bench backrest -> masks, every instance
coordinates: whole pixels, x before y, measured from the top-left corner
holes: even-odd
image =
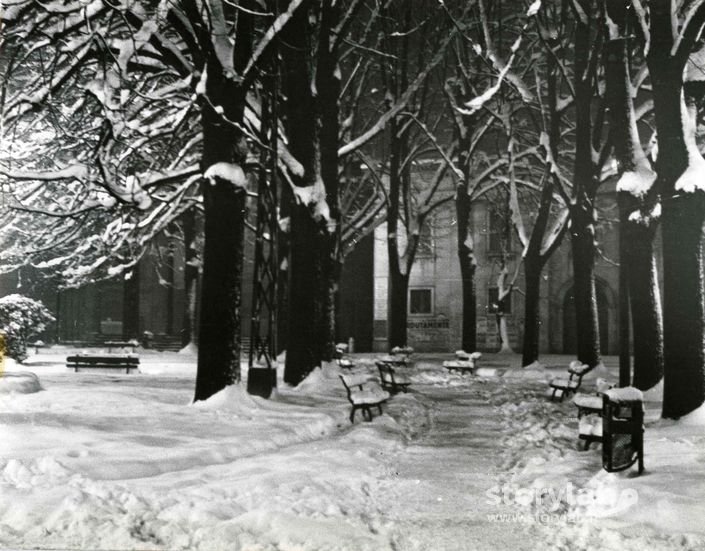
[[[590,369],[589,365],[588,365],[576,360],[570,362],[568,369],[569,373],[581,377],[585,375]]]
[[[380,375],[381,379],[386,382],[394,382],[394,372],[395,374],[394,368],[390,365],[384,362],[376,362]]]
[[[118,367],[123,366],[139,366],[139,357],[135,355],[115,355],[111,356],[103,355],[76,355],[67,357],[66,362],[70,367],[79,366],[96,366],[100,365],[107,366],[114,366]]]

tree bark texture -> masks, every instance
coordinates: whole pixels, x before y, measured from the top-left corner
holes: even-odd
[[[462,301],[462,334],[461,349],[470,352],[477,350],[476,310],[477,306],[475,279],[476,265],[470,232],[471,200],[468,194],[467,184],[460,184],[457,189],[456,204],[458,251],[458,257],[461,275]],[[466,182],[469,175],[465,177]]]
[[[389,336],[388,340],[390,349],[396,347],[402,347],[407,345],[407,324],[408,292],[409,276],[396,271],[390,273],[389,302]]]
[[[140,329],[139,325],[140,315],[140,269],[138,260],[133,269],[130,278],[125,280],[123,286],[123,316],[122,337],[124,340],[139,339],[140,335]]]
[[[539,356],[539,343],[541,322],[540,309],[540,287],[543,264],[540,259],[532,258],[533,259],[525,258],[524,265],[525,287],[524,330],[522,357],[522,365],[527,366],[538,360]]]
[[[594,210],[591,204],[571,205],[571,225],[570,229],[573,257],[575,308],[578,352],[577,356],[580,361],[593,367],[600,363],[599,325],[595,284],[595,255],[596,255]]]
[[[622,260],[628,268],[627,272],[634,345],[634,371],[632,384],[642,390],[648,390],[657,384],[663,377],[663,331],[659,289],[657,275],[656,261],[653,252],[653,244],[656,228],[629,222],[624,227],[626,244]]]
[[[197,231],[196,226],[196,213],[193,207],[184,213],[181,218],[184,241],[184,282],[185,296],[183,316],[181,340],[182,347],[197,342],[196,335],[196,308],[198,293],[198,278],[199,274],[198,261],[198,256],[195,243]]]

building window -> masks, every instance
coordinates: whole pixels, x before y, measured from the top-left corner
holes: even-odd
[[[496,287],[490,287],[488,290],[488,313],[495,314],[500,313],[507,314],[511,314],[512,305],[511,302],[511,292],[506,295],[502,301],[499,300],[499,289]]]
[[[433,314],[433,293],[431,288],[415,288],[409,290],[409,315],[429,315]]]
[[[492,254],[500,254],[508,251],[509,247],[509,225],[506,219],[505,213],[494,207],[490,207],[488,214],[488,252]]]
[[[434,244],[432,227],[429,220],[426,223],[422,225],[419,234],[419,240],[416,254],[417,258],[432,258],[434,255]]]

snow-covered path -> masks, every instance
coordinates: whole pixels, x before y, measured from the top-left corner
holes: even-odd
[[[578,451],[574,405],[547,401],[545,377],[562,369],[564,358],[554,359],[557,367],[532,379],[527,370],[513,369],[519,357],[495,356],[482,361],[486,367],[473,377],[446,373],[437,357],[422,359],[407,371],[413,380],[411,392],[394,396],[372,423],[348,422],[349,407],[335,365],[316,371],[297,388],[282,387],[270,401],[249,396],[240,385],[229,388],[205,402],[192,405],[194,358],[165,354],[143,355],[140,375],[98,375],[67,373],[63,366],[64,350],[10,369],[30,369],[39,375],[44,390],[28,394],[0,391],[0,549],[275,551],[457,551],[517,549],[596,550],[705,548],[702,498],[705,488],[703,423],[676,425],[652,420],[647,423],[647,473],[639,478],[602,472],[599,450]],[[570,483],[579,489],[601,486],[639,498],[618,510],[592,512],[563,498],[555,508],[497,500],[499,490],[512,486],[526,491],[564,491]],[[359,360],[359,368],[375,375],[373,357]],[[537,524],[535,513],[558,513]],[[14,372],[5,382],[12,385],[22,377]]]
[[[491,521],[491,516],[500,512],[489,500],[486,493],[498,484],[505,474],[497,468],[504,456],[498,436],[502,431],[500,419],[489,402],[490,394],[487,388],[499,383],[474,379],[473,383],[457,387],[419,387],[417,391],[430,403],[429,422],[417,436],[397,456],[393,474],[380,485],[386,506],[385,515],[394,520],[398,549],[409,550],[435,549],[450,550],[540,549],[540,535],[528,524],[512,524],[509,530],[506,523]]]

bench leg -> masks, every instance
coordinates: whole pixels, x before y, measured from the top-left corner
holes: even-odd
[[[381,404],[377,404],[377,408],[378,408],[379,415],[382,415],[382,409]]]
[[[353,423],[354,423],[354,418],[356,409],[357,408],[353,405],[351,409],[350,417],[350,422]]]
[[[372,413],[368,405],[363,408],[363,418],[369,423],[372,419]]]

